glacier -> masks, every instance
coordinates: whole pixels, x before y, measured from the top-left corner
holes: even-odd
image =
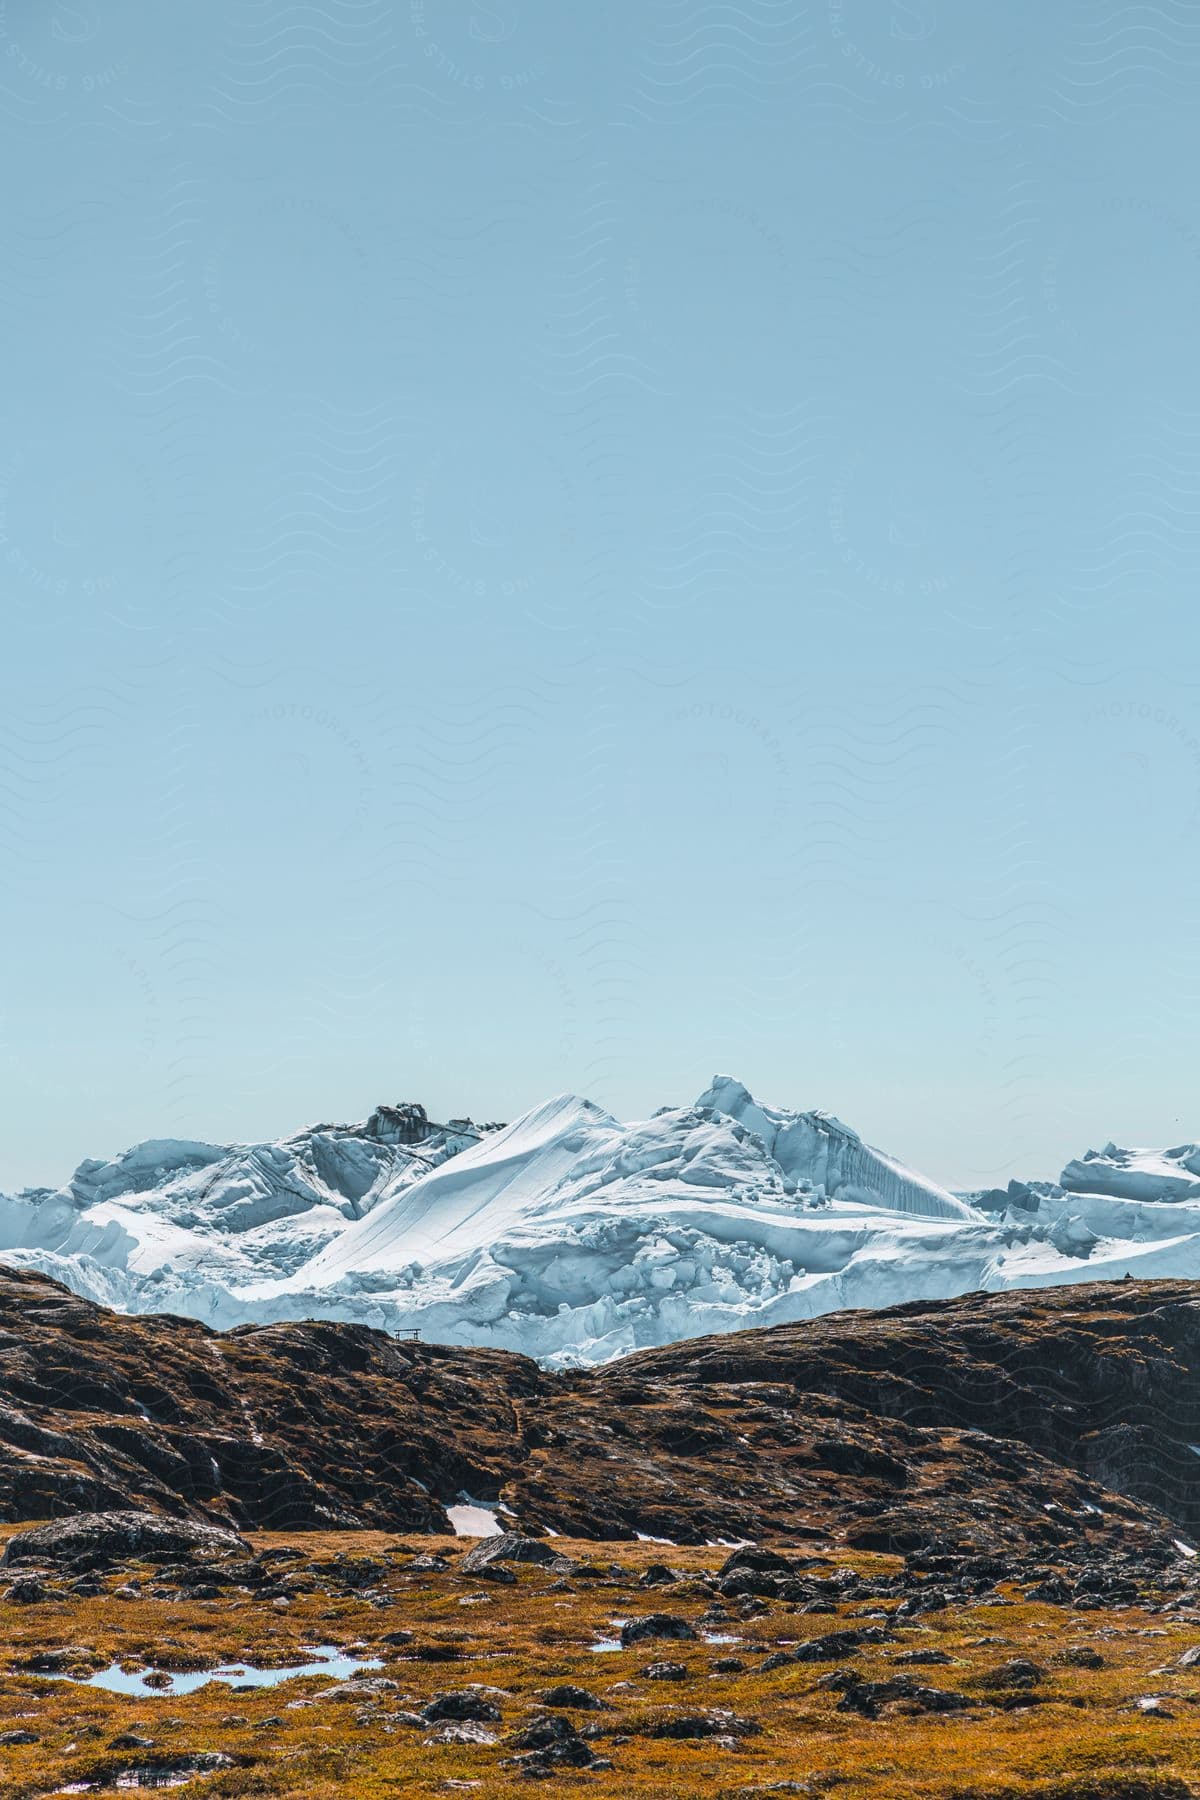
[[[731,1077],[719,1075],[691,1106],[662,1109],[647,1120],[625,1124],[577,1094],[552,1097],[508,1125],[430,1124],[420,1107],[380,1107],[360,1124],[316,1124],[276,1142],[226,1146],[176,1139],[147,1141],[108,1161],[85,1161],[64,1187],[0,1196],[0,1262],[46,1272],[83,1296],[126,1311],[183,1313],[219,1328],[305,1318],[341,1319],[457,1345],[478,1344],[517,1350],[553,1365],[594,1362],[691,1336],[799,1320],[833,1310],[1119,1276],[1200,1276],[1200,1148],[1137,1151],[1109,1144],[1068,1164],[1057,1181],[1010,1182],[1007,1188],[956,1195],[870,1145],[829,1113],[770,1107]]]

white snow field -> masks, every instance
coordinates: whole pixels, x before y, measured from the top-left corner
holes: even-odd
[[[1010,1183],[1008,1189],[957,1197],[870,1146],[829,1114],[766,1107],[731,1078],[719,1076],[696,1103],[626,1125],[577,1095],[558,1095],[505,1127],[406,1127],[407,1115],[382,1107],[362,1125],[314,1126],[279,1142],[224,1147],[179,1140],[150,1140],[107,1163],[85,1162],[65,1187],[0,1196],[0,1262],[45,1271],[85,1296],[131,1312],[178,1312],[218,1326],[318,1317],[352,1321],[448,1343],[504,1346],[555,1364],[594,1361],[691,1336],[808,1318],[833,1309],[1123,1276],[1200,1276],[1200,1150],[1194,1144],[1163,1151],[1104,1148],[1068,1165],[1059,1182]]]

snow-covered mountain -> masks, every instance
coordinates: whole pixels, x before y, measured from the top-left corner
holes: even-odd
[[[958,1197],[896,1162],[828,1114],[769,1108],[733,1079],[719,1076],[695,1104],[624,1125],[586,1099],[562,1094],[506,1126],[430,1125],[419,1108],[380,1108],[361,1125],[317,1125],[276,1143],[222,1147],[180,1140],[150,1140],[110,1162],[85,1162],[63,1190],[33,1189],[0,1201],[0,1261],[49,1272],[83,1295],[132,1312],[180,1312],[219,1326],[311,1317],[345,1319],[452,1343],[501,1345],[552,1361],[591,1361],[688,1336],[802,1319],[839,1308],[1120,1276],[1200,1276],[1200,1149],[1191,1145],[1163,1151],[1104,1149],[1069,1164],[1060,1179]]]

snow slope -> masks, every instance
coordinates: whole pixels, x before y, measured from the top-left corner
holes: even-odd
[[[85,1295],[134,1310],[168,1310],[164,1296],[204,1278],[236,1283],[292,1273],[353,1222],[367,1215],[385,1193],[396,1194],[474,1139],[443,1130],[416,1146],[405,1146],[374,1134],[371,1121],[359,1126],[316,1126],[276,1143],[223,1147],[183,1140],[150,1140],[107,1162],[85,1161],[63,1190],[28,1190],[11,1198],[0,1196],[0,1258],[46,1269]]]
[[[1124,1275],[1200,1276],[1200,1150],[1132,1151],[1109,1145],[1068,1165],[1059,1183],[1010,1183],[1009,1189],[958,1197],[875,1149],[830,1115],[767,1107],[731,1078],[719,1076],[695,1104],[626,1125],[579,1096],[558,1095],[504,1128],[438,1127],[416,1144],[400,1141],[387,1108],[357,1126],[316,1126],[276,1143],[226,1147],[174,1140],[143,1143],[110,1162],[85,1162],[65,1188],[0,1197],[0,1260],[47,1271],[88,1297],[133,1311],[183,1312],[219,1326],[313,1316],[351,1320],[449,1342],[500,1345],[553,1361],[591,1361],[688,1336],[811,1317],[833,1309]]]

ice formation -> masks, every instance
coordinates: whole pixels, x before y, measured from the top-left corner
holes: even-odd
[[[1161,1151],[1103,1148],[1067,1165],[1059,1182],[1011,1182],[1007,1189],[957,1196],[875,1149],[829,1114],[767,1107],[731,1078],[719,1076],[695,1104],[625,1125],[584,1098],[561,1094],[506,1126],[430,1125],[420,1108],[379,1108],[361,1125],[316,1125],[279,1142],[221,1147],[195,1141],[151,1140],[108,1162],[85,1161],[66,1186],[0,1197],[0,1261],[45,1270],[85,1296],[129,1311],[185,1313],[218,1326],[312,1317],[348,1320],[450,1343],[498,1345],[554,1362],[592,1361],[698,1334],[801,1319],[839,1308],[1120,1276],[1200,1276],[1200,1150],[1192,1144]]]

